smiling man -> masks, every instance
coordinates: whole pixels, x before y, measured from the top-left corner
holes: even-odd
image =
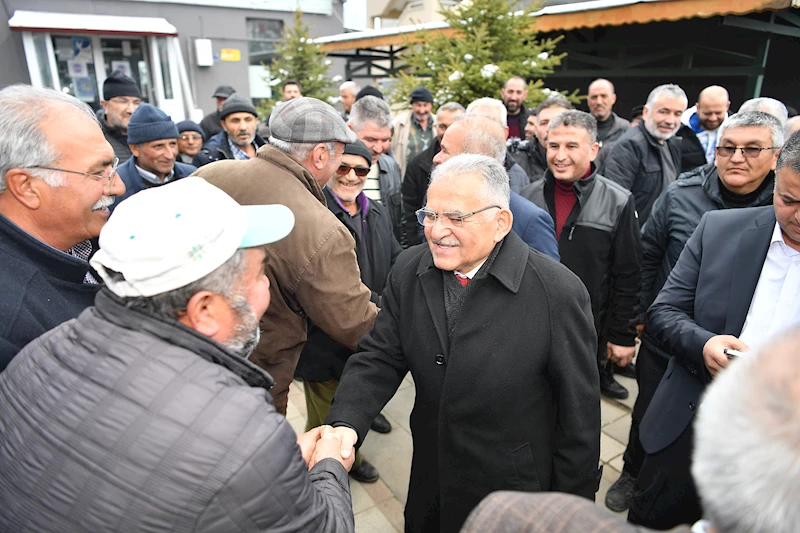
[[[4,368],[23,346],[44,332],[76,316],[92,302],[99,286],[89,274],[88,258],[92,250],[89,240],[97,237],[109,216],[109,207],[117,196],[124,195],[125,187],[115,174],[115,152],[105,138],[94,112],[82,102],[61,92],[15,84],[0,91],[0,289],[3,295],[0,307],[0,371]]]
[[[401,169],[401,177],[405,174],[407,164],[415,157],[429,146],[435,136],[435,119],[432,114],[433,97],[430,91],[424,87],[418,87],[410,93],[411,110],[400,113],[394,121],[393,128],[392,145],[394,149],[393,155]]]
[[[507,110],[508,138],[525,138],[526,127],[530,110],[525,108],[524,103],[528,96],[527,83],[522,77],[514,76],[507,80],[501,92],[501,99]]]
[[[589,291],[598,339],[597,361],[602,394],[622,400],[628,397],[628,391],[613,378],[615,366],[626,367],[635,355],[636,331],[634,327],[640,278],[641,245],[639,227],[631,193],[600,175],[593,161],[598,155],[597,126],[592,114],[570,109],[559,114],[550,121],[547,137],[547,156],[549,167],[543,179],[532,183],[523,193],[524,197],[552,214],[561,262],[581,278]]]
[[[128,130],[128,143],[134,156],[118,168],[119,175],[126,188],[125,194],[118,199],[112,210],[121,202],[136,193],[151,187],[164,185],[185,177],[196,170],[195,166],[175,161],[178,154],[178,128],[168,115],[151,104],[142,104],[132,116]]]
[[[728,91],[720,86],[708,86],[700,92],[696,105],[686,110],[682,117],[683,123],[689,126],[695,134],[699,143],[703,148],[708,164],[714,161],[718,137],[718,130],[728,115],[730,104]]]
[[[678,85],[661,85],[652,90],[643,109],[643,121],[632,128],[619,139],[604,163],[603,172],[605,176],[633,193],[641,227],[645,224],[655,201],[664,189],[677,178],[681,167],[681,139],[674,137],[681,125],[681,116],[686,109],[688,100],[684,91]]]
[[[568,492],[592,499],[598,485],[599,431],[599,394],[595,361],[596,341],[588,295],[581,281],[563,266],[531,249],[511,229],[508,176],[502,164],[490,157],[465,153],[450,159],[433,170],[426,206],[417,213],[429,245],[409,248],[399,256],[383,294],[382,305],[373,330],[361,339],[357,352],[347,362],[328,419],[342,438],[348,457],[351,443],[360,446],[375,415],[391,398],[409,371],[416,387],[416,406],[410,421],[414,452],[405,515],[405,531],[417,533],[457,533],[466,517],[484,496],[497,489]]]

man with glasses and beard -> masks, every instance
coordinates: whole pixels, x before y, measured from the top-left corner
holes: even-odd
[[[270,303],[270,283],[265,274],[266,246],[287,236],[294,226],[294,214],[284,205],[239,206],[230,196],[201,179],[192,177],[170,186],[146,190],[123,203],[100,234],[100,248],[90,262],[105,282],[92,307],[28,345],[0,377],[0,521],[11,530],[60,531],[299,531],[352,532],[354,525],[346,470],[353,461],[340,458],[340,443],[332,433],[320,441],[321,430],[297,437],[286,419],[277,413],[268,393],[273,378],[247,360],[259,338],[259,320]]]
[[[223,131],[210,138],[195,157],[192,163],[198,168],[211,162],[222,160],[248,160],[254,158],[257,150],[267,142],[256,132],[258,124],[258,113],[250,100],[234,92],[223,104],[220,111],[220,121]]]
[[[678,85],[661,85],[652,90],[643,109],[643,119],[641,123],[627,131],[616,143],[606,159],[602,170],[605,177],[614,181],[633,193],[640,226],[644,225],[650,214],[653,204],[664,189],[676,179],[681,169],[681,138],[674,137],[681,125],[681,116],[686,109],[688,100],[684,91]]]
[[[390,217],[386,208],[378,202],[371,202],[362,190],[371,164],[371,151],[360,141],[345,145],[341,164],[323,190],[328,208],[348,230],[354,239],[357,259],[362,281],[371,291],[372,301],[378,304],[389,273],[401,248],[394,236]],[[308,340],[302,351],[295,374],[303,378],[307,412],[307,431],[324,423],[345,364],[353,350],[339,344],[312,323],[309,327]],[[358,481],[368,483],[377,481],[379,475],[374,466],[357,453],[350,476]],[[389,421],[382,425],[391,430]],[[373,420],[372,429],[377,424]]]
[[[357,352],[349,358],[327,419],[343,439],[343,456],[350,456],[353,445],[360,446],[372,421],[410,372],[416,388],[415,408],[410,420],[414,451],[405,517],[406,532],[456,533],[472,509],[491,491],[505,490],[568,492],[593,499],[599,483],[600,396],[595,355],[597,343],[589,296],[582,282],[569,269],[533,250],[512,231],[509,178],[503,165],[491,157],[462,153],[434,169],[425,206],[416,213],[429,245],[409,248],[399,256],[385,289],[375,327],[361,339]]]
[[[99,117],[105,138],[111,145],[121,164],[128,160],[132,155],[126,139],[128,125],[132,115],[142,103],[140,88],[135,80],[126,75],[122,71],[117,70],[107,77],[103,85],[102,112]]]
[[[125,192],[125,186],[116,175],[117,160],[93,111],[74,97],[52,90],[15,84],[0,91],[0,293],[0,371],[29,342],[48,330],[74,317],[91,304],[98,289],[97,281],[89,272],[88,258],[93,250],[91,240],[96,238],[109,216],[109,206]]]

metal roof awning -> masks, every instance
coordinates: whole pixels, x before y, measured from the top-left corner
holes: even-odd
[[[740,15],[762,11],[778,10],[799,6],[800,0],[592,0],[584,2],[547,6],[531,14],[536,20],[536,30],[542,33],[608,26],[618,26],[626,24],[643,24],[662,21],[674,21],[693,18],[705,18],[728,15]],[[444,21],[361,32],[353,32],[319,38],[314,41],[321,44],[323,52],[330,52],[359,49],[369,49],[382,46],[400,46],[408,42],[418,42],[421,38],[420,33],[424,31],[440,31],[446,35],[453,31]]]
[[[60,13],[16,10],[9,20],[9,27],[14,30],[21,31],[36,31],[65,33],[135,35],[142,36],[178,36],[178,30],[164,18],[84,14]]]

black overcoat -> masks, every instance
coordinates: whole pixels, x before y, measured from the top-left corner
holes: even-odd
[[[411,372],[416,388],[416,401],[410,420],[414,450],[406,511],[406,532],[457,532],[471,510],[490,492],[503,489],[529,491],[564,491],[593,499],[598,483],[600,416],[598,375],[595,357],[597,343],[588,293],[578,277],[563,266],[526,245],[513,231],[505,238],[494,262],[485,266],[468,285],[451,344],[448,340],[441,270],[436,268],[426,243],[408,249],[399,256],[383,294],[382,307],[373,330],[362,338],[357,351],[347,362],[327,423],[352,426],[362,440],[375,416],[391,398],[407,372]]]

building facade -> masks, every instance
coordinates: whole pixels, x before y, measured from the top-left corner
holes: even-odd
[[[189,118],[197,121],[217,107],[211,94],[218,85],[231,85],[240,93],[255,99],[270,97],[267,69],[285,27],[291,26],[294,8],[300,9],[313,37],[343,33],[342,0],[5,0],[0,6],[0,14],[6,22],[0,25],[0,86],[23,83],[62,90],[99,109],[104,79],[115,70],[122,69],[139,83],[144,99],[165,110],[176,121]],[[329,72],[332,77],[344,70],[342,62],[334,62]]]

